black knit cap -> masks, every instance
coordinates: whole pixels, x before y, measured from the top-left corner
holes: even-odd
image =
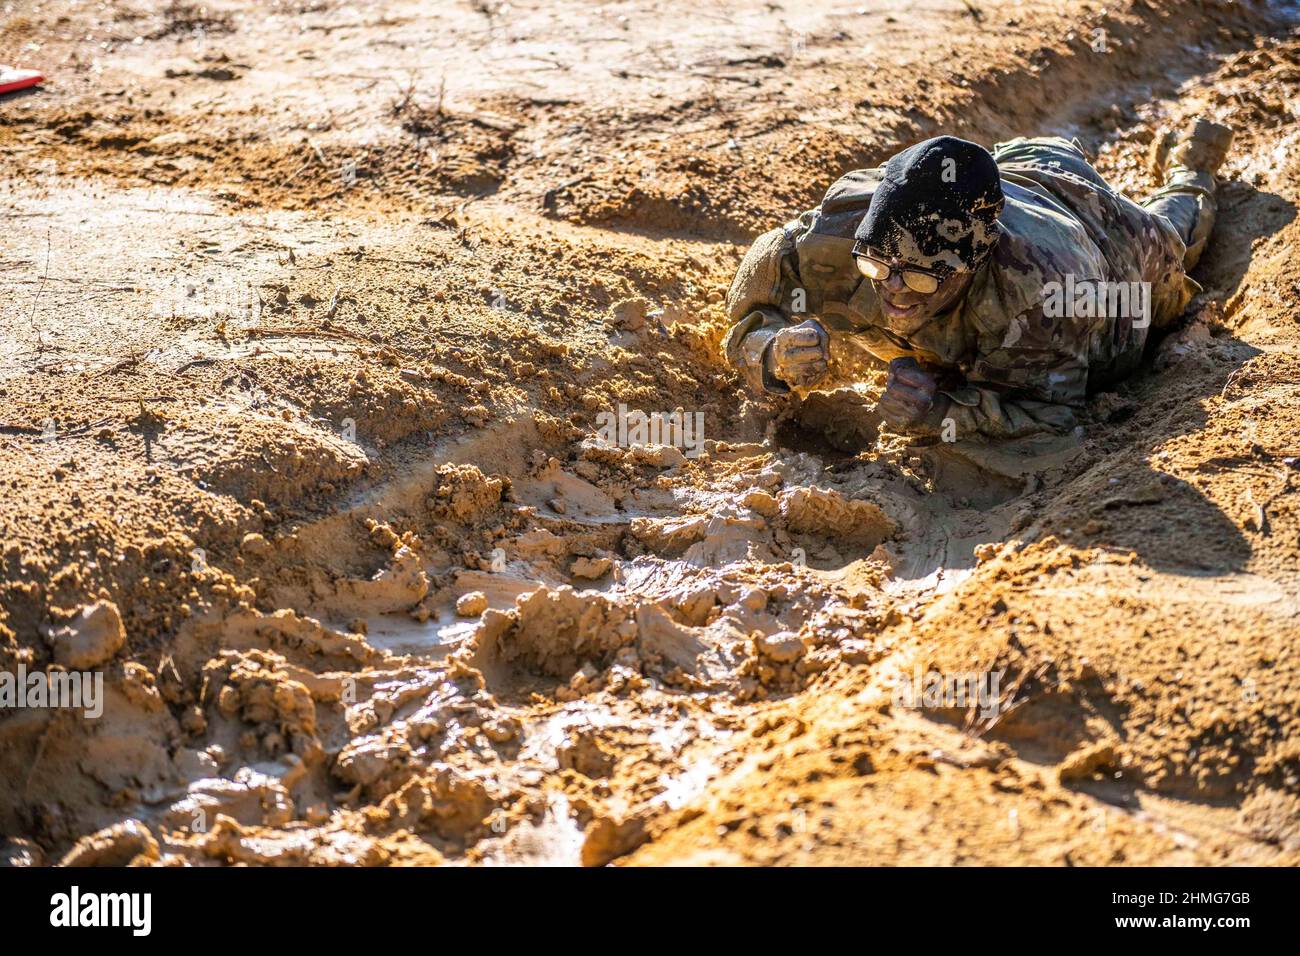
[[[893,156],[883,167],[884,177],[875,191],[868,210],[855,233],[857,253],[869,246],[888,256],[920,267],[944,271],[974,268],[997,239],[996,221],[1004,204],[998,167],[990,153],[979,145],[951,136],[942,136],[923,141]]]

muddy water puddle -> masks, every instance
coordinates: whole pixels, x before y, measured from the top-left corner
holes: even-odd
[[[369,681],[353,710],[371,715],[369,733],[349,740],[340,753],[370,753],[377,768],[355,776],[363,794],[395,760],[409,767],[445,765],[497,795],[482,830],[465,845],[465,860],[490,864],[591,862],[640,841],[657,817],[686,807],[735,764],[734,735],[743,733],[752,704],[793,694],[848,654],[863,660],[885,652],[872,643],[888,610],[885,591],[899,591],[890,566],[918,567],[936,558],[928,517],[952,510],[946,498],[938,512],[898,477],[881,478],[876,463],[838,464],[834,475],[815,454],[753,445],[714,449],[715,456],[655,468],[638,483],[611,485],[591,463],[625,454],[653,462],[653,452],[586,450],[566,466],[555,459],[511,476],[512,499],[530,520],[485,556],[486,569],[427,567],[429,577],[446,583],[421,604],[421,613],[368,616],[365,643],[407,663],[409,676]],[[939,534],[949,549],[968,541]]]
[[[985,499],[958,498],[935,481],[976,468],[952,449],[950,470],[926,470],[914,455],[827,456],[770,443],[711,442],[697,459],[670,447],[608,447],[588,440],[549,446],[515,423],[473,441],[453,443],[394,482],[357,493],[343,510],[292,531],[299,567],[277,580],[259,606],[192,623],[175,645],[182,667],[201,677],[182,746],[171,755],[152,744],[151,704],[135,702],[110,715],[107,732],[135,748],[125,762],[146,784],[122,797],[137,819],[157,832],[162,857],[196,864],[394,862],[602,864],[632,850],[744,765],[748,738],[767,707],[801,694],[837,665],[902,668],[889,628],[973,566],[975,547],[1006,532]],[[1015,474],[983,483],[988,495],[1005,497],[1023,483]]]

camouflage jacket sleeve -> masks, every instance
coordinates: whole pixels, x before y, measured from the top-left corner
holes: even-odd
[[[939,378],[938,396],[932,414],[909,428],[909,432],[954,440],[978,434],[1004,439],[1049,430],[1067,430],[1076,424],[1069,404],[1082,402],[1085,376],[1068,372],[1075,359],[1052,352],[995,348],[983,353],[967,344],[967,331],[959,315],[948,322],[937,322],[907,342],[879,327],[867,327],[855,335],[868,352],[884,364],[903,357],[913,357]],[[1043,394],[1034,386],[1049,379],[1077,383],[1077,393]],[[963,353],[974,351],[974,361],[969,364],[956,358]],[[1002,344],[995,336],[981,336],[987,342]]]
[[[1064,324],[1044,319],[1040,300],[1014,317],[1005,327],[978,329],[982,344],[965,373],[965,381],[954,387],[940,390],[950,401],[939,403],[928,425],[938,416],[937,433],[959,438],[975,433],[995,438],[1014,438],[1040,431],[1062,431],[1075,427],[1073,408],[1085,403],[1088,374],[1089,325],[1078,323]]]
[[[997,439],[1014,438],[1045,431],[1064,432],[1075,426],[1074,412],[1068,405],[1020,398],[1012,398],[997,389],[968,383],[960,388],[942,390],[935,408],[929,416],[912,429],[914,433],[942,437],[948,440],[958,440],[978,434]]]
[[[731,325],[723,342],[723,350],[728,361],[742,373],[755,392],[786,393],[790,388],[766,370],[764,359],[773,337],[781,329],[797,323],[783,305],[783,290],[800,285],[792,256],[795,238],[806,226],[806,221],[811,214],[805,213],[800,219],[766,233],[753,243],[743,260],[727,294],[726,307]]]

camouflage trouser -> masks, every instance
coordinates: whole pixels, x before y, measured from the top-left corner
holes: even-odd
[[[1166,170],[1164,185],[1148,198],[1138,202],[1148,211],[1165,219],[1185,243],[1184,267],[1189,271],[1197,264],[1212,230],[1216,213],[1216,182],[1212,175],[1175,165]],[[1050,145],[1052,161],[1067,171],[1107,188],[1111,188],[1089,162],[1076,141],[1070,149],[1059,139],[1020,138],[994,146],[993,154],[999,164],[1032,161],[1040,156],[1044,145]]]
[[[1197,264],[1212,232],[1217,210],[1215,178],[1209,174],[1175,166],[1166,172],[1165,185],[1140,204],[1152,213],[1161,216],[1172,225],[1185,244],[1184,266],[1188,271]]]

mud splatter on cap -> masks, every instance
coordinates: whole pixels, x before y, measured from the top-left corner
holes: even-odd
[[[942,136],[923,141],[893,156],[884,166],[884,175],[855,234],[859,249],[869,246],[889,257],[924,268],[947,270],[972,270],[997,239],[996,222],[1004,203],[998,167],[990,153],[979,145],[951,136]]]

